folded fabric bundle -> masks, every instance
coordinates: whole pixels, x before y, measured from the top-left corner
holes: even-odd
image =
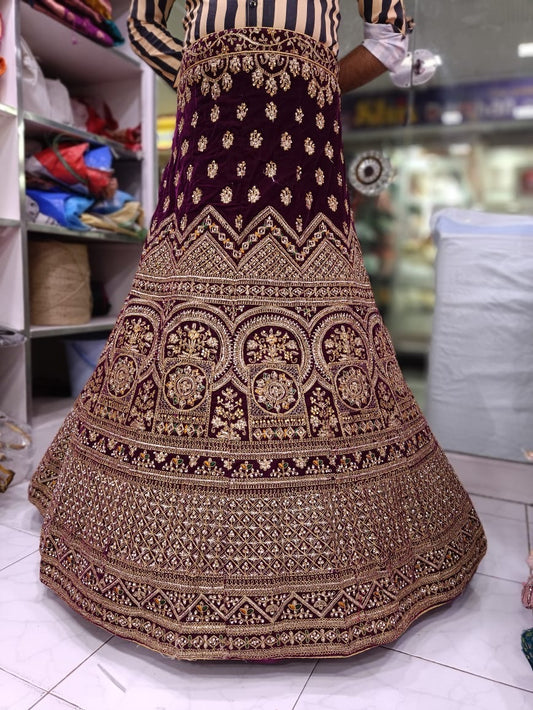
[[[123,43],[124,39],[117,27],[111,20],[110,12],[106,12],[106,16],[102,15],[102,22],[97,22],[85,13],[81,14],[78,7],[75,12],[71,7],[70,0],[68,0],[68,5],[57,0],[26,0],[33,8],[40,12],[53,18],[98,43],[108,47]],[[94,7],[91,3],[89,8]]]
[[[50,217],[63,227],[71,229],[86,231],[89,227],[80,220],[82,213],[91,207],[94,201],[92,199],[64,191],[57,190],[47,191],[27,189],[27,195],[37,203],[40,212],[44,215]]]
[[[104,136],[123,144],[125,148],[134,151],[141,150],[141,125],[124,129],[120,128],[107,103],[100,99],[93,97],[78,97],[71,100],[72,109],[77,126],[91,133]]]
[[[5,60],[3,56],[0,56],[0,76],[1,76],[5,73],[6,69],[6,64]],[[4,26],[2,14],[0,12],[0,48],[1,46],[1,41],[3,37],[4,31]]]
[[[132,199],[124,203],[120,209],[110,213],[102,214],[97,214],[92,210],[81,215],[80,218],[84,224],[94,228],[129,235],[140,239],[144,239],[146,235],[146,231],[143,226],[144,214],[141,206],[139,202]]]
[[[26,171],[31,174],[48,178],[74,192],[95,197],[103,196],[112,178],[112,154],[110,149],[106,146],[91,149],[88,142],[76,144],[61,144],[57,141],[53,146],[38,152],[26,160]]]

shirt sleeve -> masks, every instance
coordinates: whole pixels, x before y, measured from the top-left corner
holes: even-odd
[[[128,30],[130,42],[133,50],[145,61],[169,84],[174,87],[182,56],[183,44],[168,32],[166,25],[170,12],[175,0],[132,0],[128,22]]]
[[[412,29],[412,21],[406,17],[403,0],[358,0],[359,12],[364,21],[364,38],[363,45],[386,66],[389,71],[395,71],[403,61],[408,51],[408,42],[407,35]]]

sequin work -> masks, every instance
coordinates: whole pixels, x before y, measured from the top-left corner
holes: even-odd
[[[374,303],[348,206],[339,125],[339,100],[335,58],[326,47],[305,36],[285,30],[227,30],[198,40],[184,54],[178,89],[178,117],[172,157],[163,176],[158,205],[133,286],[95,370],[32,479],[30,498],[45,515],[41,541],[41,579],[82,615],[110,631],[168,655],[184,659],[248,659],[344,656],[395,640],[422,612],[457,597],[472,576],[485,550],[485,538],[472,504],[432,435],[401,374],[389,336]]]

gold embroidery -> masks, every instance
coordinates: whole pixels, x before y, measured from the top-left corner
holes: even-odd
[[[234,136],[232,132],[228,130],[224,133],[224,134],[222,138],[222,144],[225,149],[230,149],[233,144],[234,140]]]
[[[275,162],[271,161],[269,161],[266,165],[264,170],[264,174],[268,177],[270,178],[274,178],[277,172],[277,166]]]
[[[265,113],[267,117],[270,121],[274,121],[276,119],[277,115],[277,105],[273,102],[268,102],[265,108]]]
[[[188,152],[189,148],[189,144],[188,140],[184,140],[181,144],[181,155],[184,156]]]
[[[287,206],[291,203],[292,199],[292,194],[291,190],[287,187],[286,187],[284,188],[283,188],[280,194],[280,198],[283,204]]]
[[[280,143],[282,148],[287,151],[291,148],[292,144],[292,139],[291,135],[287,132],[284,132],[281,137],[281,139]]]
[[[244,120],[247,114],[248,110],[246,103],[242,102],[237,106],[236,113],[238,119],[242,121],[243,120]]]
[[[336,211],[338,207],[338,202],[337,198],[333,195],[329,195],[331,196],[328,196],[328,205],[332,211]]]
[[[298,165],[297,164],[296,171],[296,180],[299,181],[301,180],[303,171],[302,166]]]
[[[296,122],[297,122],[301,124],[303,122],[304,114],[302,107],[298,107],[295,112],[295,117],[294,115]]]
[[[236,171],[238,177],[244,177],[246,173],[246,162],[244,161],[240,161],[237,165]]]
[[[75,608],[107,630],[174,657],[193,659],[249,659],[346,655],[395,640],[421,613],[461,593],[485,550],[484,534],[469,500],[434,439],[399,371],[390,338],[376,309],[353,226],[327,202],[329,190],[306,191],[291,185],[293,209],[278,212],[275,205],[212,204],[224,183],[206,182],[212,156],[196,154],[194,165],[176,167],[188,176],[187,196],[204,187],[205,204],[181,214],[157,212],[130,293],[96,369],[33,478],[30,496],[48,516],[41,543],[41,578]],[[255,80],[259,87],[249,113],[268,143],[272,130],[274,152],[281,132],[262,111],[267,103],[291,101],[311,118],[319,108],[327,135],[315,131],[316,153],[321,157],[327,137],[342,161],[340,139],[329,133],[339,113],[336,58],[321,44],[289,31],[250,28],[211,34],[185,50],[178,86],[178,107],[187,117],[194,106],[208,123],[215,98],[226,91],[231,101],[220,101],[220,124],[210,126],[213,148],[219,147],[224,119],[235,120],[234,107]],[[305,148],[299,137],[283,160],[250,163],[248,172],[259,175],[248,197],[280,194],[271,179],[295,168],[300,179]],[[194,148],[199,134],[186,124],[184,136]],[[335,200],[344,198],[344,176],[338,174]],[[176,192],[169,174],[166,196],[173,205]],[[248,131],[234,141],[249,152]],[[320,163],[309,162],[307,181]]]
[[[328,141],[325,146],[324,151],[325,155],[331,160],[333,160],[334,155],[334,151],[330,141]]]
[[[218,163],[214,160],[212,160],[208,165],[207,169],[207,173],[209,178],[215,178],[218,173]]]
[[[227,204],[232,201],[233,193],[231,187],[227,186],[225,187],[224,187],[220,194],[220,198],[223,203]]]
[[[197,144],[197,148],[199,152],[203,152],[205,151],[207,147],[208,141],[207,137],[205,135],[200,137]]]
[[[212,122],[217,122],[220,116],[220,108],[218,104],[215,104],[212,108],[210,114],[210,118]]]
[[[248,190],[248,201],[252,203],[254,203],[258,201],[260,197],[260,193],[259,189],[255,186],[254,186]]]
[[[192,199],[194,204],[198,204],[200,201],[202,197],[202,190],[199,188],[195,188],[195,189],[192,194]]]
[[[315,171],[315,177],[317,184],[321,186],[322,185],[324,184],[324,173],[322,169],[318,167]]]
[[[321,130],[324,128],[325,124],[325,118],[323,113],[322,112],[318,112],[316,116],[316,126]]]
[[[263,138],[261,133],[255,129],[250,133],[249,142],[252,147],[257,148],[261,147],[262,141],[263,143]]]
[[[304,142],[304,147],[305,151],[307,154],[312,155],[315,151],[315,144],[313,140],[311,138],[307,137]]]

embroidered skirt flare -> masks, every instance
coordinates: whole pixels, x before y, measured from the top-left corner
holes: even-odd
[[[41,580],[83,616],[110,631],[168,655],[185,659],[249,659],[344,656],[395,640],[420,614],[457,596],[471,578],[485,550],[485,538],[472,504],[431,432],[401,374],[389,336],[377,311],[350,214],[342,149],[336,59],[324,45],[292,31],[253,28],[222,31],[197,40],[184,54],[178,85],[177,123],[172,155],[162,178],[158,205],[131,290],[95,370],[31,480],[30,498],[45,515],[41,541]]]

